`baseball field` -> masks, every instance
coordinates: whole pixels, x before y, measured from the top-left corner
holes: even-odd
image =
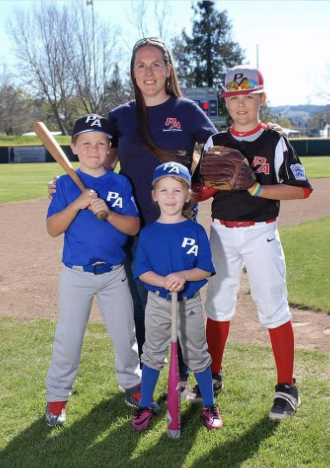
[[[124,403],[123,395],[119,393],[114,371],[114,353],[95,303],[84,341],[81,365],[68,406],[66,427],[51,430],[44,422],[45,390],[44,380],[49,365],[58,310],[57,295],[57,281],[61,268],[62,237],[53,239],[46,233],[45,218],[48,202],[45,195],[47,182],[55,174],[61,173],[56,163],[0,165],[0,225],[2,269],[0,275],[0,385],[1,391],[0,468],[78,467],[173,468],[235,467],[252,468],[325,468],[330,466],[330,313],[330,205],[328,201],[330,184],[330,157],[317,158],[304,158],[303,162],[315,190],[309,200],[282,202],[279,226],[288,268],[288,287],[297,347],[295,370],[302,406],[293,418],[278,424],[268,421],[275,381],[274,364],[266,330],[258,324],[254,305],[250,297],[247,277],[243,272],[237,313],[232,326],[224,360],[224,388],[217,400],[224,423],[222,431],[209,432],[201,425],[199,406],[186,402],[182,403],[182,435],[180,440],[169,439],[166,434],[166,411],[165,398],[167,371],[162,372],[155,396],[162,408],[161,414],[152,421],[151,429],[143,434],[134,433],[130,428],[132,412]],[[200,205],[200,221],[208,230],[210,215],[210,202]]]

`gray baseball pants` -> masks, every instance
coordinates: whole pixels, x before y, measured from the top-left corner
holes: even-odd
[[[208,348],[206,340],[204,316],[199,292],[193,298],[178,303],[178,338],[182,349],[183,361],[192,372],[197,373],[203,372],[211,363],[211,358],[207,350]],[[145,315],[146,339],[143,349],[143,353],[140,360],[149,367],[160,371],[165,365],[171,338],[171,301],[164,298],[160,297],[155,293],[149,292]]]
[[[82,271],[80,267],[64,268],[59,280],[59,303],[60,307],[59,318],[55,334],[52,359],[46,379],[47,389],[46,393],[47,401],[66,401],[71,393],[76,375],[79,367],[84,334],[89,319],[93,298],[97,297],[99,307],[105,323],[106,328],[112,340],[115,353],[115,361],[116,373],[119,384],[124,388],[130,388],[140,383],[140,370],[133,312],[133,305],[124,268],[120,266],[119,268],[107,273],[97,275]]]

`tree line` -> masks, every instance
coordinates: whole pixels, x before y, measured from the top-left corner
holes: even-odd
[[[8,35],[11,41],[16,61],[14,78],[4,67],[0,76],[0,132],[9,135],[18,135],[31,130],[35,120],[43,120],[51,130],[60,130],[63,135],[70,134],[74,122],[79,115],[93,112],[106,116],[111,109],[133,98],[133,92],[129,76],[129,55],[120,44],[126,36],[117,28],[111,27],[100,17],[92,15],[88,6],[91,2],[72,2],[60,5],[55,2],[37,2],[28,10],[15,9],[8,22]],[[226,11],[217,11],[214,1],[201,1],[193,6],[192,33],[188,34],[184,28],[178,37],[168,38],[170,11],[165,2],[155,2],[154,19],[160,37],[164,38],[172,51],[181,87],[215,87],[221,93],[225,72],[231,67],[243,62],[245,58],[243,49],[232,38],[232,26]],[[148,36],[145,14],[148,2],[132,2],[131,20],[139,34],[139,38]],[[227,115],[223,100],[219,100],[219,115]]]

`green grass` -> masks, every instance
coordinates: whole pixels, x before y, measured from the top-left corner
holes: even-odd
[[[118,393],[114,370],[114,357],[110,341],[102,325],[88,325],[83,350],[81,365],[76,379],[74,392],[69,401],[67,424],[62,428],[50,429],[44,424],[45,388],[44,380],[50,361],[55,324],[48,320],[19,323],[6,319],[0,319],[0,380],[1,390],[0,411],[2,423],[0,427],[0,467],[5,468],[104,468],[213,468],[218,466],[222,468],[326,468],[330,466],[330,376],[330,357],[323,353],[298,351],[296,358],[296,374],[303,404],[294,418],[277,424],[268,420],[275,379],[274,363],[270,348],[242,345],[228,345],[225,356],[224,389],[217,399],[225,425],[221,431],[208,432],[202,425],[199,417],[200,407],[186,402],[182,406],[182,437],[178,440],[170,440],[166,434],[166,408],[163,399],[166,389],[167,367],[162,373],[154,396],[162,405],[162,413],[153,419],[150,430],[142,434],[135,433],[129,428],[133,411],[124,404],[123,395]]]
[[[330,157],[328,156],[323,157],[319,156],[320,157],[314,156],[316,157],[300,157],[301,161],[304,166],[308,178],[330,178]]]
[[[9,164],[0,164],[0,178],[1,182],[0,187],[0,204],[16,201],[21,201],[33,199],[43,198],[47,197],[47,183],[55,176],[64,174],[63,169],[55,162],[53,163],[31,163]],[[71,162],[74,168],[79,168],[79,162]],[[115,171],[119,172],[119,165],[116,165]]]
[[[55,175],[59,175],[64,172],[55,161],[54,163],[33,163],[11,164],[0,164],[0,204],[14,201],[18,201],[39,198],[43,198],[47,196],[47,183]],[[315,178],[330,177],[330,157],[316,157],[314,158],[302,158],[309,178]],[[80,163],[73,163],[73,167],[78,167]]]
[[[330,312],[330,216],[313,222],[305,222],[293,227],[285,227],[280,230],[281,239],[286,258],[287,268],[287,277],[289,297],[290,303],[300,307],[318,309]]]
[[[64,173],[61,167],[55,162],[53,163],[33,163],[11,164],[0,164],[0,178],[1,182],[0,187],[0,204],[15,201],[20,201],[38,198],[43,198],[47,197],[47,184],[55,175],[59,175]],[[73,167],[79,167],[79,163],[73,163]]]
[[[42,144],[40,140],[37,136],[5,136],[1,135],[0,138],[0,146],[39,146]],[[60,144],[65,145],[69,145],[71,141],[71,136],[55,136],[56,141]]]

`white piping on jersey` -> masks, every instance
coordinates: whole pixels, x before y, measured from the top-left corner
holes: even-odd
[[[213,146],[214,146],[213,141],[213,140],[212,136],[210,136],[204,146],[204,152],[208,151],[209,148]]]
[[[274,163],[274,168],[278,184],[282,182],[281,181],[279,175],[280,169],[284,162],[284,155],[285,151],[287,154],[288,150],[288,149],[285,143],[285,140],[281,137],[278,142],[276,146],[275,152]],[[286,171],[288,170],[287,169],[284,165]],[[289,176],[288,174],[288,178],[289,180]]]

